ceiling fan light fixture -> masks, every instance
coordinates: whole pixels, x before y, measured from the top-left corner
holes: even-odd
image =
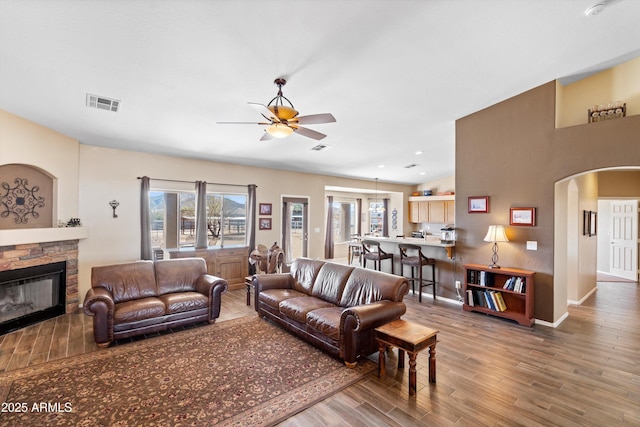
[[[273,138],[284,138],[289,136],[293,133],[293,129],[287,125],[278,123],[274,123],[266,128],[266,132],[270,134]]]

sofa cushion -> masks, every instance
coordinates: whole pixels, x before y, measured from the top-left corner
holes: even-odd
[[[299,258],[294,260],[290,269],[290,273],[293,278],[293,288],[298,291],[306,294],[311,295],[315,280],[321,268],[326,263],[322,261],[305,258]]]
[[[92,267],[91,282],[92,288],[104,288],[112,295],[114,303],[120,303],[132,300],[137,300],[141,298],[157,296],[155,273],[152,261],[136,261],[138,262],[125,263],[112,265]]]
[[[306,296],[304,297],[290,298],[283,301],[279,304],[279,311],[286,316],[303,324],[306,322],[306,315],[311,311],[322,308],[335,306],[331,303],[315,297]]]
[[[330,302],[336,305],[340,303],[344,288],[349,277],[355,267],[331,263],[325,263],[320,270],[313,286],[312,295],[319,298]]]
[[[135,300],[123,302],[115,305],[114,316],[114,323],[116,324],[133,322],[162,316],[165,314],[165,304],[159,299],[155,297],[148,297]]]
[[[313,328],[321,334],[329,337],[338,342],[340,338],[340,325],[341,315],[344,308],[342,307],[329,307],[315,310],[308,312],[306,318],[306,322],[307,326]]]
[[[307,295],[301,292],[290,289],[269,289],[260,292],[259,297],[259,301],[276,310],[279,310],[279,304],[283,301],[291,298],[302,297],[307,297]]]
[[[166,314],[171,314],[190,311],[207,307],[208,303],[208,298],[200,293],[196,292],[181,292],[175,293],[165,294],[158,297],[165,305]]]
[[[388,300],[397,302],[401,302],[403,298],[408,292],[408,287],[407,278],[373,270],[369,270],[362,268],[356,268],[351,274],[346,284],[341,300],[340,305],[344,307],[350,307],[364,304],[368,304],[383,300]]]
[[[195,291],[196,287],[196,282],[199,277],[207,273],[207,269],[206,264],[203,258],[184,258],[180,259],[175,259],[157,260],[155,263],[155,272],[157,284],[158,295],[177,292]]]

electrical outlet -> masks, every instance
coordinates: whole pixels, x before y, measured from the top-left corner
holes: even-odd
[[[458,280],[456,280],[455,283],[455,287],[456,289],[460,289],[461,287],[461,282]]]

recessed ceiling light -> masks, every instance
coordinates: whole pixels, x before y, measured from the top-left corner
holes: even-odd
[[[424,172],[420,172],[420,175],[424,175],[427,173],[423,171]]]
[[[590,17],[590,16],[594,16],[598,14],[604,10],[605,6],[605,2],[599,2],[587,8],[584,12],[585,16]]]
[[[423,153],[423,151],[419,150],[414,153],[417,155],[422,155]]]
[[[381,164],[376,167],[380,168],[384,168],[386,166],[383,164]]]

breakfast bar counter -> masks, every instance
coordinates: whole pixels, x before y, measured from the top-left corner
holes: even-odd
[[[399,244],[412,244],[422,246],[424,251],[428,248],[441,248],[445,250],[448,258],[453,258],[453,252],[455,247],[455,243],[442,243],[439,237],[431,236],[429,235],[423,238],[401,237],[396,238],[384,237],[366,237],[366,239],[379,241],[383,250],[393,252],[392,246],[395,247]],[[441,258],[438,256],[431,256],[435,258]]]

